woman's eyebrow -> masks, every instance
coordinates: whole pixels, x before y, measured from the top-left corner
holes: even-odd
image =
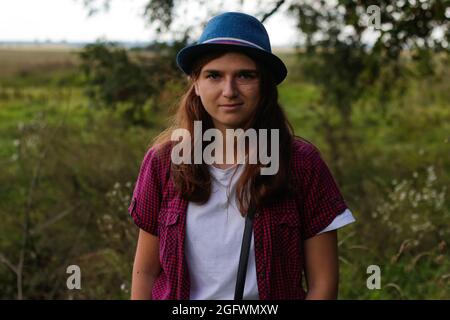
[[[203,70],[202,73],[221,73],[221,71],[213,69],[205,69],[207,70]]]

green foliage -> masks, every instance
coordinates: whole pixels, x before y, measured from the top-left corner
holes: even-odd
[[[80,67],[86,77],[84,82],[86,94],[90,98],[93,107],[102,107],[111,108],[118,111],[129,124],[148,126],[151,125],[151,113],[162,109],[172,102],[164,101],[167,91],[180,86],[184,79],[178,77],[178,70],[174,61],[175,54],[185,42],[181,41],[170,45],[156,43],[144,51],[135,49],[130,53],[116,44],[99,42],[88,45],[80,53],[81,63]]]
[[[445,16],[450,4],[445,1],[422,2],[418,1],[339,1],[335,2],[319,1],[288,1],[290,14],[298,21],[298,27],[305,40],[304,50],[299,53],[299,60],[302,65],[305,80],[315,84],[321,91],[319,126],[326,132],[324,137],[330,149],[331,159],[337,164],[336,173],[340,179],[343,174],[344,157],[349,153],[354,158],[358,157],[356,141],[359,137],[352,136],[353,116],[355,106],[371,95],[376,98],[381,111],[385,112],[390,101],[404,92],[406,80],[415,75],[419,77],[433,74],[437,69],[434,52],[443,51],[448,58],[448,33],[449,23]],[[438,39],[430,36],[439,25],[446,34]],[[375,36],[374,44],[369,46],[364,36],[369,31]],[[416,74],[409,69],[408,59],[414,60],[417,67]]]
[[[442,182],[445,178],[438,179],[431,165],[424,176],[415,171],[410,178],[400,182],[393,180],[391,188],[388,188],[386,200],[379,202],[378,206],[372,211],[372,216],[366,218],[363,234],[370,235],[364,239],[354,239],[355,233],[349,235],[353,241],[345,238],[341,242],[340,249],[344,254],[342,269],[341,287],[347,298],[358,299],[409,299],[413,297],[417,299],[448,299],[449,272],[450,262],[448,258],[448,245],[450,238],[450,230],[448,223],[450,216],[450,203],[446,186],[442,186]],[[365,280],[368,276],[362,266],[367,266],[372,264],[379,265],[381,269],[382,289],[373,291],[365,290]],[[355,281],[355,273],[359,279]]]
[[[107,44],[98,43],[85,46],[85,50],[80,53],[80,57],[82,61],[81,67],[86,76],[87,93],[90,98],[100,101],[108,105],[112,105],[118,102],[129,101],[134,104],[142,104],[154,93],[156,88],[146,81],[144,70],[140,69],[138,65],[130,61],[125,49],[119,48],[114,44]]]

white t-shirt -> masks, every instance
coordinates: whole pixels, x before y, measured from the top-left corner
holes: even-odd
[[[189,201],[187,211],[185,253],[190,275],[190,300],[232,300],[234,296],[235,286],[245,222],[236,205],[236,183],[245,165],[239,164],[224,170],[213,166],[208,166],[212,179],[212,195],[206,204],[199,205]],[[254,237],[252,233],[243,300],[255,300],[259,299],[257,283],[254,246]],[[346,209],[343,213],[336,217],[330,225],[319,233],[337,229],[355,221],[350,211]]]

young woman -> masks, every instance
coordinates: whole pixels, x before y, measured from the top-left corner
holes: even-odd
[[[206,26],[197,44],[182,49],[177,56],[178,67],[189,76],[190,85],[181,102],[173,125],[159,136],[144,158],[134,190],[129,212],[140,230],[132,276],[132,299],[233,299],[246,215],[254,208],[253,224],[243,298],[248,299],[336,299],[338,291],[338,259],[336,230],[354,220],[329,170],[316,147],[307,141],[296,137],[278,102],[277,85],[283,81],[287,73],[284,63],[271,52],[270,42],[266,30],[256,18],[242,13],[230,12],[213,17]],[[172,141],[174,131],[182,128],[188,142],[205,152],[211,142],[203,136],[194,135],[199,122],[203,134],[210,129],[217,129],[214,142],[220,142],[213,153],[213,161],[173,161],[178,152],[173,152],[179,141]],[[237,161],[243,150],[227,143],[227,133],[230,129],[255,130],[259,143],[245,143],[243,158],[245,163]],[[276,162],[276,173],[261,174],[268,165],[258,158],[256,163],[250,161],[252,151],[260,156],[261,152],[256,150],[264,142],[268,143],[272,163]],[[184,159],[194,160],[194,154],[183,149]],[[219,161],[230,155],[233,161]],[[277,133],[272,140],[269,133]]]

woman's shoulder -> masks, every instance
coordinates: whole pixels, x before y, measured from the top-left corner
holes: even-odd
[[[295,136],[294,135],[292,146],[293,144],[292,151],[292,155],[294,159],[298,161],[307,159],[313,155],[321,154],[318,148],[311,142],[301,137]]]
[[[157,143],[153,144],[148,150],[147,153],[151,155],[161,162],[165,162],[170,161],[171,153],[173,145],[172,146],[172,141],[165,141],[167,142]]]
[[[291,157],[291,168],[295,176],[303,176],[308,175],[321,170],[325,164],[321,153],[318,147],[317,147],[311,142],[303,138],[299,137],[294,137],[293,142],[293,149]]]
[[[153,171],[157,171],[159,173],[165,172],[169,169],[170,165],[170,161],[172,146],[171,142],[163,142],[165,143],[154,144],[150,147],[147,150],[143,160],[143,166],[149,168]]]

